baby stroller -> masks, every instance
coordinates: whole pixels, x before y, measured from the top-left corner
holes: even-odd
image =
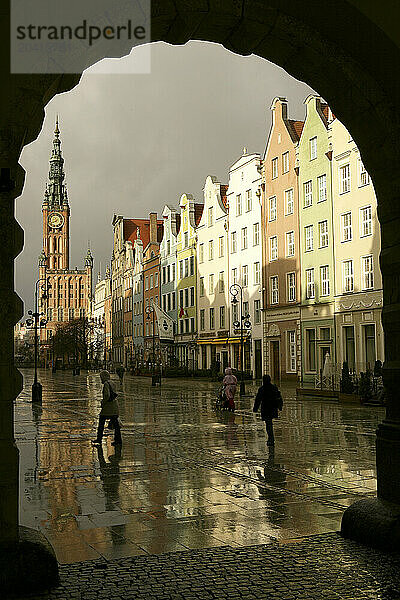
[[[228,406],[228,401],[226,397],[225,391],[225,387],[223,384],[218,390],[217,394],[216,407],[217,410],[225,410]]]

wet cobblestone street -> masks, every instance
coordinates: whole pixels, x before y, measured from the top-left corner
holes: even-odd
[[[355,500],[376,494],[375,459],[375,430],[383,415],[384,409],[295,400],[295,387],[283,388],[284,409],[275,424],[276,450],[267,449],[264,423],[251,412],[256,386],[248,386],[248,396],[238,400],[236,414],[214,410],[216,384],[197,380],[164,380],[161,388],[152,388],[149,379],[126,376],[122,389],[119,384],[123,442],[121,454],[111,445],[112,437],[107,435],[100,450],[92,446],[100,403],[100,383],[98,373],[74,377],[69,373],[39,373],[43,386],[43,407],[33,407],[29,397],[33,373],[25,370],[25,387],[15,404],[15,434],[20,453],[21,493],[20,523],[41,530],[53,545],[67,586],[44,597],[59,598],[303,598],[396,598],[400,595],[376,595],[386,588],[375,575],[353,596],[344,594],[344,582],[339,592],[331,583],[331,595],[317,595],[311,571],[328,570],[329,559],[337,563],[345,580],[359,563],[351,551],[358,546],[337,536],[343,510]],[[201,590],[185,589],[176,569],[190,563],[197,586],[202,574],[208,582]],[[288,589],[291,573],[297,581],[303,570],[311,572],[309,586]],[[255,573],[266,577],[268,559],[279,561],[270,565],[271,593],[261,588]],[[135,580],[135,565],[152,572],[147,584]],[[289,552],[295,562],[279,575],[282,553]],[[231,575],[210,569],[210,562],[233,567]],[[118,587],[106,594],[100,580],[105,577]],[[255,578],[251,593],[247,582],[249,568]],[[279,579],[286,592],[279,595],[275,588]],[[86,575],[93,588],[82,592]],[[165,568],[166,572],[158,582],[153,577]],[[361,548],[363,565],[370,552]],[[235,579],[235,588],[229,591],[231,578]],[[324,566],[324,551],[331,556]],[[71,580],[77,584],[71,592]]]

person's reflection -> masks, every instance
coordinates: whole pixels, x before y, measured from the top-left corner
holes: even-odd
[[[231,412],[223,412],[223,418],[224,422],[227,426],[226,432],[224,437],[225,437],[226,444],[227,448],[231,448],[238,447],[239,443],[237,432],[238,427],[235,421],[235,414]]]
[[[264,468],[264,475],[257,469],[257,477],[262,482],[268,484],[269,488],[262,486],[258,486],[260,497],[268,501],[267,507],[271,509],[267,514],[271,523],[279,525],[287,517],[288,511],[285,501],[284,489],[286,484],[286,473],[282,470],[281,465],[275,462],[275,447],[268,447],[268,458]],[[270,486],[273,486],[272,490]]]
[[[119,499],[120,469],[122,446],[115,446],[114,454],[108,455],[108,462],[105,460],[102,446],[98,446],[97,450],[100,469],[100,477],[102,482],[105,498],[105,510],[114,511],[118,509],[116,504]],[[121,543],[121,529],[125,526],[112,526],[110,529],[113,543]]]

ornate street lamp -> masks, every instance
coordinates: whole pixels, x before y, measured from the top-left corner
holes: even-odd
[[[48,297],[48,291],[51,287],[46,278],[42,278],[37,280],[35,286],[35,309],[33,313],[30,309],[28,313],[32,318],[26,320],[26,326],[34,328],[34,382],[32,386],[32,402],[42,402],[42,386],[37,378],[38,356],[38,328],[45,327],[47,320],[42,317],[46,314],[43,312],[38,312],[38,287],[41,282],[46,282],[40,286],[43,293],[40,300],[46,301]]]
[[[241,285],[237,283],[230,285],[230,293],[232,297],[232,306],[240,305],[240,320],[233,322],[233,326],[237,329],[241,328],[240,329],[240,359],[241,367],[240,390],[240,396],[245,395],[244,370],[244,330],[248,331],[251,327],[250,316],[249,314],[243,314],[243,289]],[[239,303],[238,296],[240,293],[240,301]]]
[[[145,310],[148,320],[152,319],[152,386],[155,386],[157,383],[161,386],[161,374],[156,375],[155,370],[155,313],[154,306],[152,305],[146,307]]]

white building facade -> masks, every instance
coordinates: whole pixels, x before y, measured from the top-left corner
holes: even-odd
[[[261,158],[259,154],[250,154],[244,149],[243,155],[230,167],[227,197],[229,220],[228,231],[229,263],[228,267],[229,275],[227,279],[228,289],[228,302],[231,306],[230,315],[230,362],[232,366],[240,370],[240,329],[233,324],[240,322],[241,313],[240,306],[240,292],[237,297],[238,303],[232,305],[233,296],[231,292],[233,284],[239,284],[242,290],[242,317],[248,317],[243,319],[245,334],[244,355],[244,370],[252,374],[252,377],[259,379],[262,375],[263,356],[262,329],[262,254],[261,231]]]
[[[197,342],[200,349],[199,362],[199,369],[211,369],[216,372],[221,372],[230,364],[229,349],[229,307],[228,270],[229,258],[227,241],[228,237],[228,216],[226,192],[228,186],[220,184],[214,176],[207,176],[204,188],[204,210],[197,229],[197,289],[198,293],[197,308],[198,336]]]

